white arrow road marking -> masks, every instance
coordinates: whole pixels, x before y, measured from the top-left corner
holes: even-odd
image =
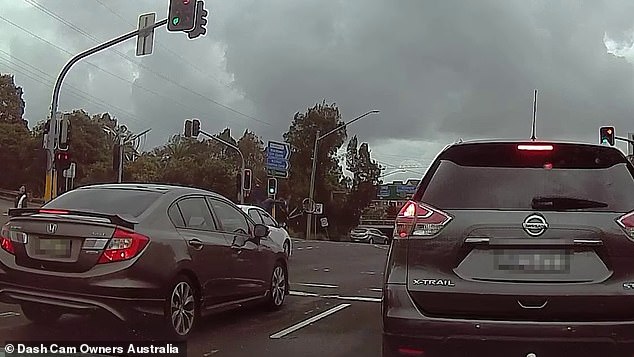
[[[341,310],[350,306],[351,304],[344,303],[334,307],[328,310],[310,318],[300,322],[270,336],[271,339],[278,339],[283,337],[291,333],[309,325],[319,320],[335,313]]]

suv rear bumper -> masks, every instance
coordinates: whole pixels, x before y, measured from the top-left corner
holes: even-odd
[[[634,321],[596,322],[543,322],[521,321],[492,321],[488,320],[432,318],[424,315],[416,308],[408,293],[406,285],[388,285],[383,298],[383,356],[450,356],[454,353],[464,353],[476,350],[482,350],[481,355],[527,356],[531,351],[539,357],[569,355],[572,351],[575,356],[593,356],[602,355],[611,356],[632,355],[634,351]],[[416,353],[424,350],[424,354]]]

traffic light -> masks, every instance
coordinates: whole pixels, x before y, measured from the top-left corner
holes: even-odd
[[[193,30],[188,32],[188,38],[193,39],[206,34],[206,27],[207,22],[206,17],[208,14],[207,10],[204,9],[204,5],[203,1],[197,1],[196,5],[195,16],[195,24]]]
[[[192,136],[192,124],[193,126],[192,120],[186,120],[185,123],[184,132],[184,136],[188,138],[191,138]]]
[[[64,170],[66,170],[70,168],[71,161],[71,157],[69,152],[67,151],[60,151],[56,153],[55,160],[55,166],[57,171],[60,172]]]
[[[192,137],[196,138],[199,136],[200,132],[200,122],[198,119],[194,119],[193,121],[192,119]]]
[[[268,195],[271,196],[275,196],[277,192],[277,179],[275,178],[269,178],[268,181]]]
[[[600,143],[603,144],[608,144],[612,146],[616,145],[615,144],[615,128],[612,126],[605,126],[600,128]]]
[[[167,27],[168,31],[177,32],[185,31],[186,32],[194,29],[195,23],[196,0],[170,0],[169,6],[168,21]]]
[[[245,169],[244,172],[244,179],[243,186],[242,186],[244,190],[249,191],[251,190],[252,178],[252,170],[250,169]]]

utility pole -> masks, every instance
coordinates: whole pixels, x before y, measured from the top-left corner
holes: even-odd
[[[379,113],[379,110],[372,110],[356,118],[333,129],[325,134],[320,136],[320,131],[317,131],[314,144],[312,163],[311,177],[309,195],[309,203],[311,206],[311,212],[307,212],[307,220],[306,235],[306,239],[310,239],[312,218],[312,211],[314,208],[314,190],[316,170],[318,149],[318,142],[324,138],[371,114],[375,114]]]

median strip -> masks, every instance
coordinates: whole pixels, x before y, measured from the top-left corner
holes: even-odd
[[[285,329],[270,336],[271,339],[278,339],[309,325],[319,320],[335,313],[341,310],[350,306],[351,304],[344,303],[334,307],[328,310],[310,318],[296,324]]]

